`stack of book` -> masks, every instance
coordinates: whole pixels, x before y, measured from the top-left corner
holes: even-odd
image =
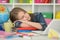
[[[50,3],[52,1],[50,0],[35,0],[35,3]]]
[[[32,0],[19,0],[19,3],[32,3]]]

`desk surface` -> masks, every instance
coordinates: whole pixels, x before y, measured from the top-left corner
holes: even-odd
[[[11,38],[7,39],[4,39],[0,38],[0,40],[54,40],[54,39],[49,39],[47,35],[41,35],[37,36],[27,37],[20,38],[22,37],[13,38],[9,39]],[[55,40],[59,40],[60,39],[56,39]]]
[[[32,37],[28,37],[30,38],[24,37],[26,38],[19,38],[18,36],[18,38],[6,39],[5,40],[49,40],[47,36],[36,36]],[[4,40],[4,39],[1,38],[0,40]]]
[[[24,37],[22,38],[22,37],[15,37],[15,38],[2,39],[1,37],[0,40],[54,40],[54,39],[50,39],[48,37],[46,34],[43,34],[41,35],[42,32],[41,31],[37,31],[38,35],[35,36],[31,36],[31,37]],[[56,40],[56,39],[55,39]],[[58,39],[59,40],[59,39]]]

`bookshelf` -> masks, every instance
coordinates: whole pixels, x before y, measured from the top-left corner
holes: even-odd
[[[28,0],[30,1],[26,0],[9,0],[9,2],[4,3],[0,3],[0,4],[4,5],[8,7],[11,12],[12,8],[16,7],[20,7],[24,9],[28,12],[32,13],[39,12],[49,12],[50,14],[50,11],[53,15],[53,19],[56,19],[56,12],[59,11],[60,11],[60,4],[59,0],[49,0],[48,2],[48,0],[44,2],[43,1],[41,2],[38,0],[39,1],[35,0]],[[60,13],[59,12],[59,14],[60,14]],[[59,19],[60,19],[60,18],[59,17]]]
[[[0,3],[0,5],[2,5],[8,8],[10,12],[13,8],[13,5],[9,3]]]
[[[59,20],[60,19],[60,15],[59,17],[60,13],[59,10],[60,12],[60,0],[55,0],[55,19]]]
[[[18,7],[22,8],[28,12],[28,11],[32,11],[32,5],[14,5],[14,7]]]

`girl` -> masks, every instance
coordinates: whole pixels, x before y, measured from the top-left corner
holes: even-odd
[[[28,14],[27,11],[24,10],[24,9],[16,7],[17,8],[12,9],[12,11],[10,13],[10,20],[15,23],[18,21],[19,23],[20,21],[19,25],[15,26],[16,27],[34,27],[40,30],[45,30],[45,29],[47,26],[45,21],[41,13]]]

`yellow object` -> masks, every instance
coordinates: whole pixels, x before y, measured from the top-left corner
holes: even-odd
[[[20,3],[23,3],[23,0],[19,0]]]
[[[20,3],[32,3],[32,0],[19,0]]]
[[[29,14],[32,14],[32,11],[28,11]]]
[[[59,11],[57,12],[56,13],[56,18],[55,16],[56,19],[60,19],[60,11]]]
[[[5,12],[5,7],[2,5],[0,5],[0,13],[1,13]]]
[[[32,0],[30,0],[30,3],[32,3]]]
[[[12,22],[9,20],[7,21],[9,22],[4,23],[4,26],[5,32],[11,32],[12,27],[14,27]]]
[[[51,29],[50,29],[48,34],[48,38],[55,38],[53,37],[57,38],[60,36],[58,34],[55,30]]]

